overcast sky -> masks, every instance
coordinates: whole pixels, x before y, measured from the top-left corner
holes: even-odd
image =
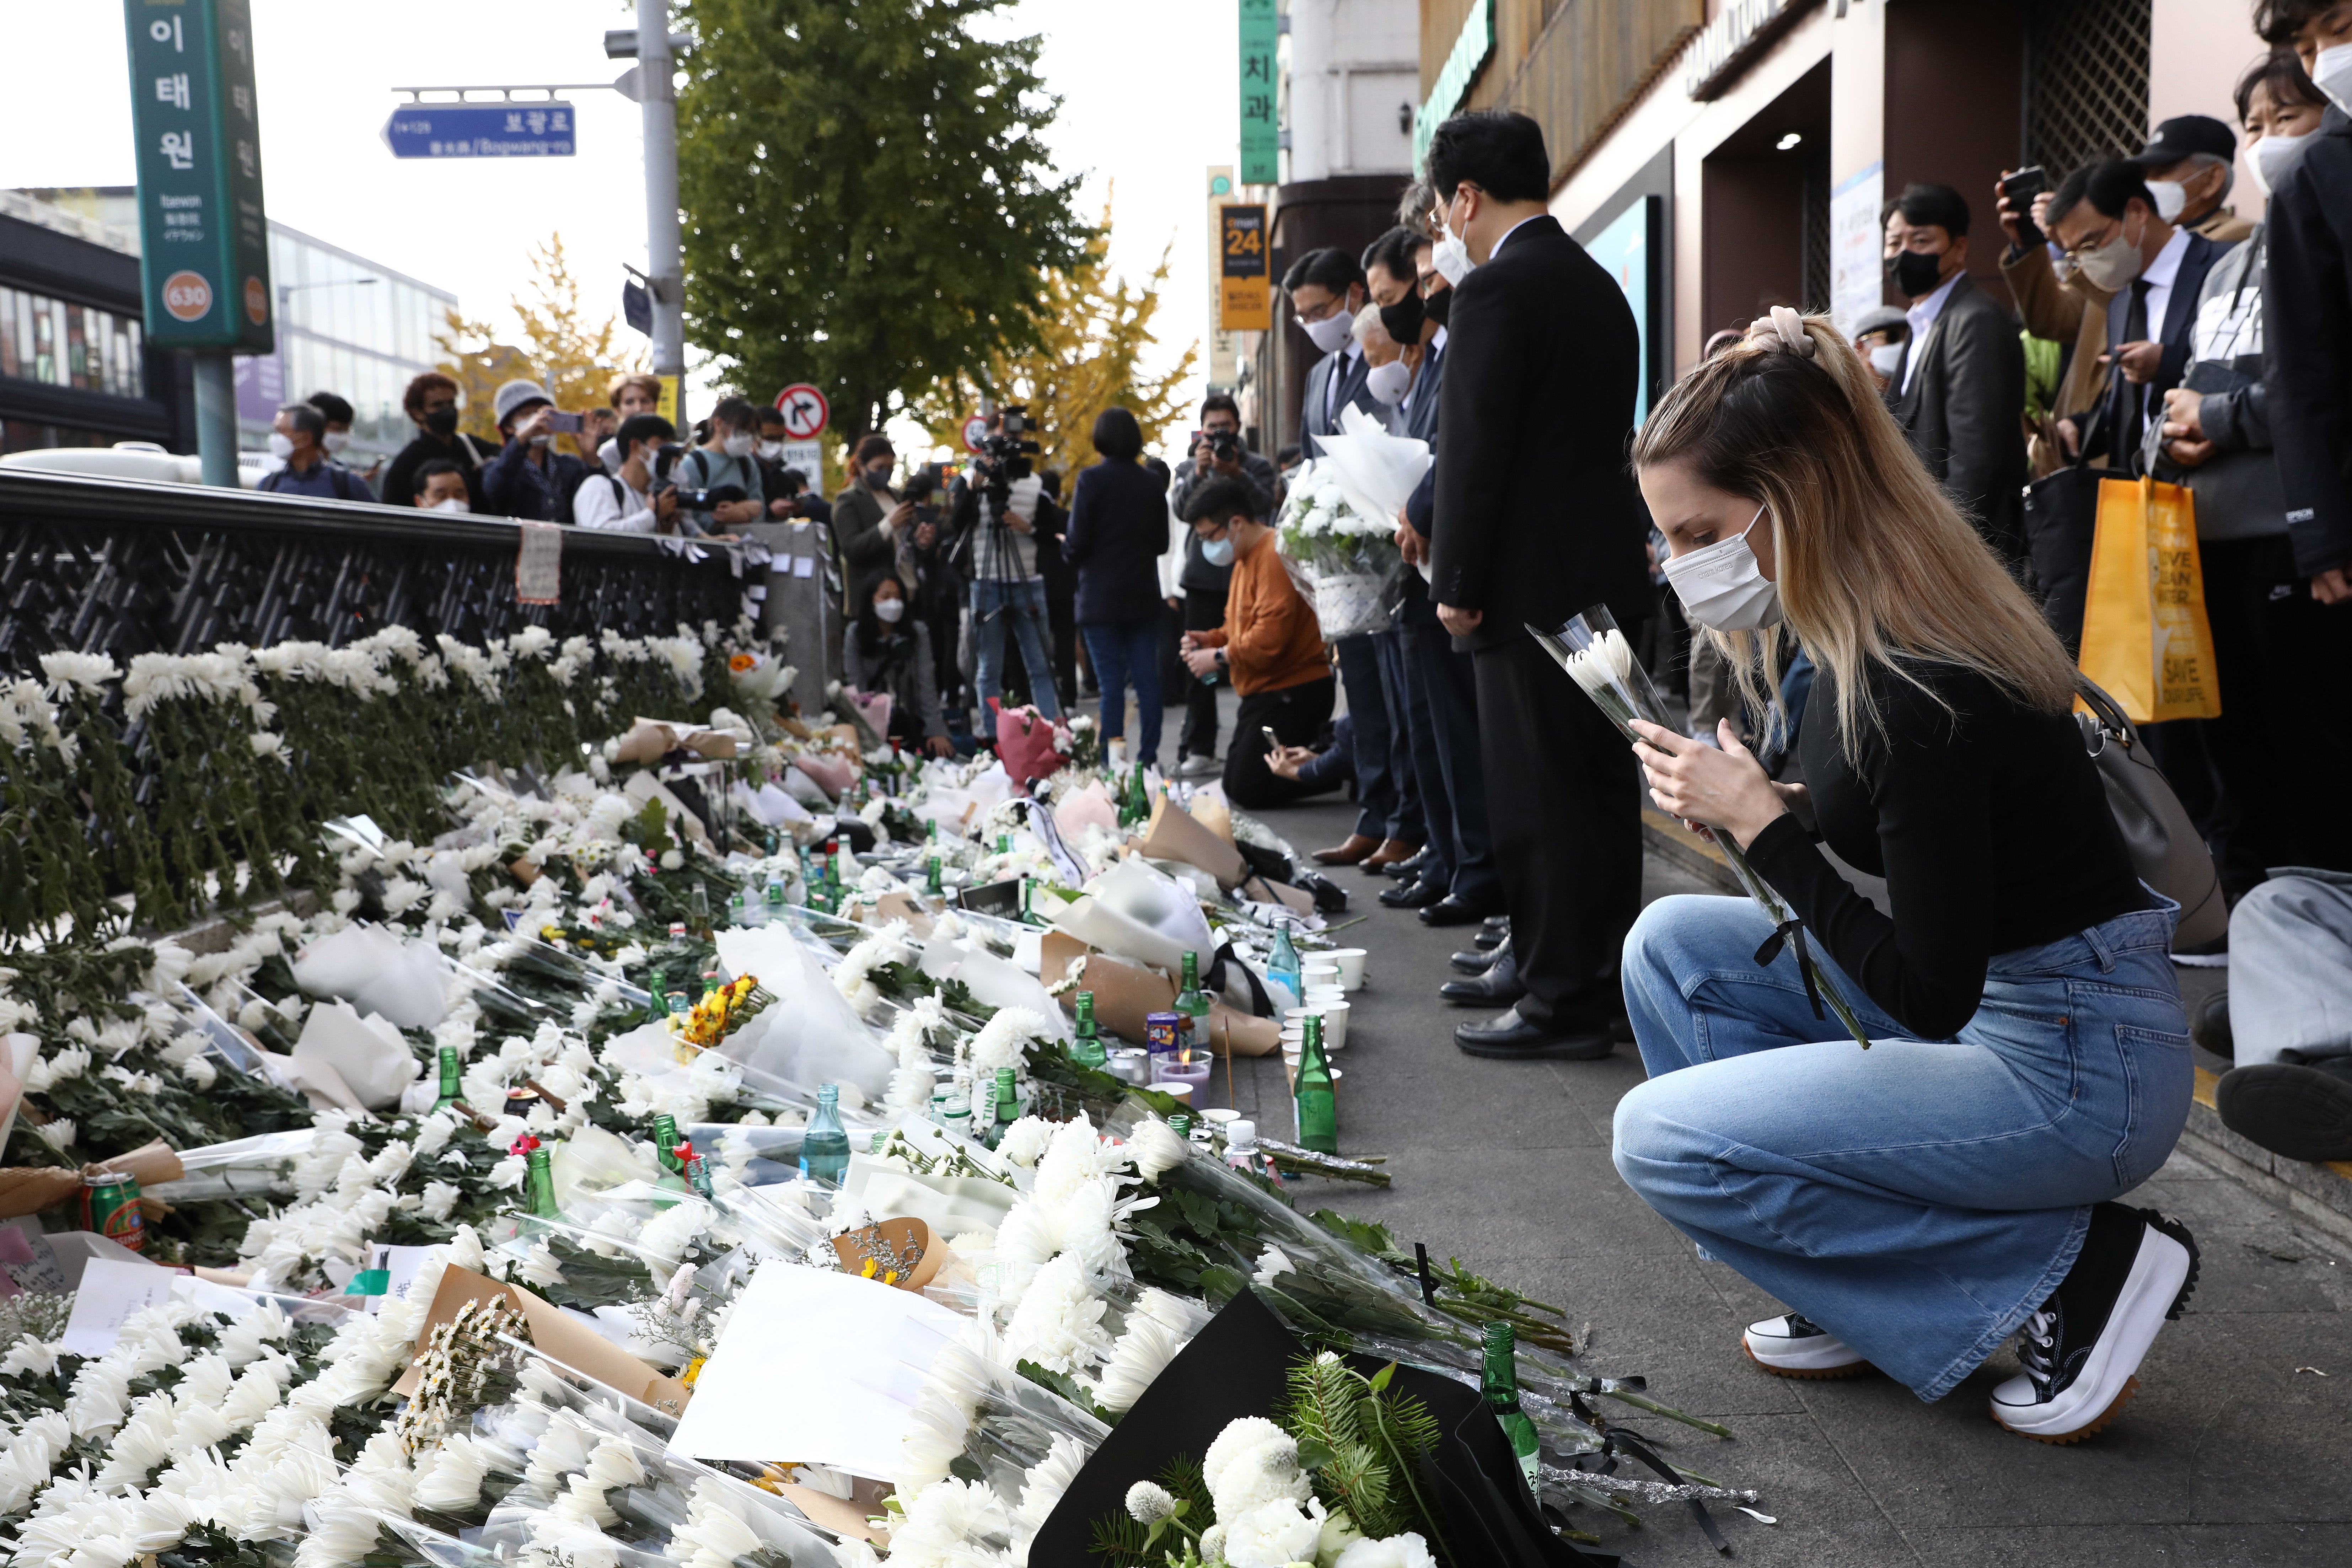
[[[634,25],[634,6],[600,0],[414,0],[359,15],[296,0],[253,0],[264,174],[273,218],[457,295],[467,315],[505,325],[532,245],[559,229],[590,303],[618,300],[623,263],[644,264],[645,228],[638,107],[611,91],[577,91],[580,154],[568,160],[395,161],[379,134],[403,87],[609,82],[622,67],[603,56],[603,31]],[[1205,169],[1232,160],[1235,115],[1234,5],[1223,0],[1019,0],[989,24],[992,36],[1045,35],[1042,72],[1065,106],[1048,138],[1061,169],[1087,175],[1079,207],[1090,218],[1115,181],[1113,266],[1142,278],[1172,239],[1174,265],[1156,324],[1163,366],[1207,332]],[[50,0],[8,6],[8,42],[20,65],[0,101],[0,186],[131,184],[135,180],[121,0]]]

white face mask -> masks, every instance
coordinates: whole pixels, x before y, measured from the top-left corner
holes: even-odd
[[[2076,265],[2081,275],[2098,289],[2112,294],[2121,291],[2143,273],[2146,264],[2138,241],[2130,238],[2127,227],[2096,250],[2079,255]]]
[[[1747,539],[1768,510],[1761,506],[1748,526],[1740,535],[1671,558],[1661,568],[1694,624],[1722,631],[1752,631],[1774,626],[1781,619],[1777,584],[1765,577]]]
[[[323,437],[323,447],[330,453],[339,453],[347,447],[351,438],[348,433],[329,431]]]
[[[1433,247],[1433,265],[1449,285],[1457,287],[1478,265],[1470,257],[1465,241],[1452,233],[1449,227],[1442,232]]]
[[[551,433],[535,434],[528,439],[530,447],[543,449],[552,446],[553,437]]]
[[[874,604],[875,614],[878,619],[886,623],[895,624],[902,618],[906,606],[902,598],[877,599]]]
[[[272,432],[268,439],[268,447],[270,453],[282,461],[290,458],[294,450],[294,445],[290,437],[279,432]]]
[[[2315,85],[2340,109],[2352,115],[2352,43],[2323,48],[2317,52],[2310,73]]]
[[[780,460],[782,455],[783,444],[781,440],[762,440],[758,443],[757,448],[758,456],[764,460],[772,462]]]
[[[2147,188],[2155,200],[2158,216],[2168,223],[2177,220],[2185,209],[2186,198],[2185,185],[2176,181],[2151,181],[2147,182]]]
[[[470,513],[470,504],[467,499],[460,497],[451,497],[434,503],[427,510],[448,513]]]
[[[1335,309],[1331,314],[1317,321],[1301,323],[1304,331],[1319,352],[1328,354],[1339,349],[1349,340],[1354,318],[1343,310]]]
[[[1401,359],[1371,368],[1368,375],[1368,388],[1375,398],[1383,405],[1392,405],[1401,402],[1411,385],[1412,369]]]
[[[1887,343],[1873,348],[1868,354],[1869,363],[1880,375],[1891,378],[1900,368],[1905,352],[1905,345],[1901,343]]]
[[[739,458],[749,456],[756,447],[758,441],[754,436],[740,433],[727,435],[722,441],[722,449],[728,457]]]
[[[2309,140],[2309,133],[2296,135],[2269,134],[2255,142],[2249,151],[2252,178],[2265,196],[2272,195],[2285,177]]]

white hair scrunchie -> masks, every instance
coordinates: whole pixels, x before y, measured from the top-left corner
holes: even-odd
[[[1785,351],[1809,359],[1814,356],[1816,344],[1805,329],[1801,315],[1790,306],[1774,306],[1768,316],[1754,319],[1748,331],[1748,336],[1770,348]]]

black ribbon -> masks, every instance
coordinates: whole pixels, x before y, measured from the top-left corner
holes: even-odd
[[[1435,1305],[1435,1288],[1430,1273],[1426,1244],[1416,1241],[1415,1247],[1418,1281],[1425,1304],[1433,1309]]]
[[[1610,1475],[1617,1469],[1615,1455],[1621,1452],[1643,1464],[1671,1486],[1696,1484],[1658,1456],[1648,1441],[1633,1431],[1612,1423],[1585,1403],[1580,1394],[1571,1390],[1569,1400],[1573,1413],[1587,1425],[1601,1433],[1603,1444],[1599,1453],[1578,1456],[1575,1468],[1592,1473]],[[1687,1499],[1690,1510],[1703,1534],[1720,1555],[1730,1556],[1733,1551],[1701,1499]]]
[[[1817,989],[1804,934],[1803,923],[1800,919],[1792,918],[1780,924],[1756,952],[1753,960],[1761,967],[1768,967],[1777,959],[1785,944],[1793,946],[1802,984],[1814,1017],[1818,1020],[1825,1018],[1824,1005]]]

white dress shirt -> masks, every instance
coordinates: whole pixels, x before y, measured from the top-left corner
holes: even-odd
[[[1447,329],[1442,325],[1438,331],[1423,348],[1421,362],[1405,395],[1398,405],[1401,411],[1410,410],[1423,381],[1425,373],[1434,359],[1441,355],[1448,336]]]
[[[1337,396],[1339,386],[1352,373],[1352,365],[1362,357],[1362,346],[1350,336],[1333,368],[1325,386],[1326,423],[1337,428]]]
[[[1965,274],[1964,268],[1908,307],[1906,311],[1909,348],[1905,357],[1903,383],[1898,395],[1906,395],[1918,363],[1924,353],[1925,341],[1957,283]]]
[[[2170,239],[2144,270],[2142,277],[2149,285],[2146,298],[2147,341],[2161,342],[2171,291],[2189,243],[2189,230],[2177,226]]]
[[[1535,215],[1522,220],[1509,230],[1491,247],[1487,260],[1489,265],[1517,232],[1529,223],[1550,215],[1547,212]]]

